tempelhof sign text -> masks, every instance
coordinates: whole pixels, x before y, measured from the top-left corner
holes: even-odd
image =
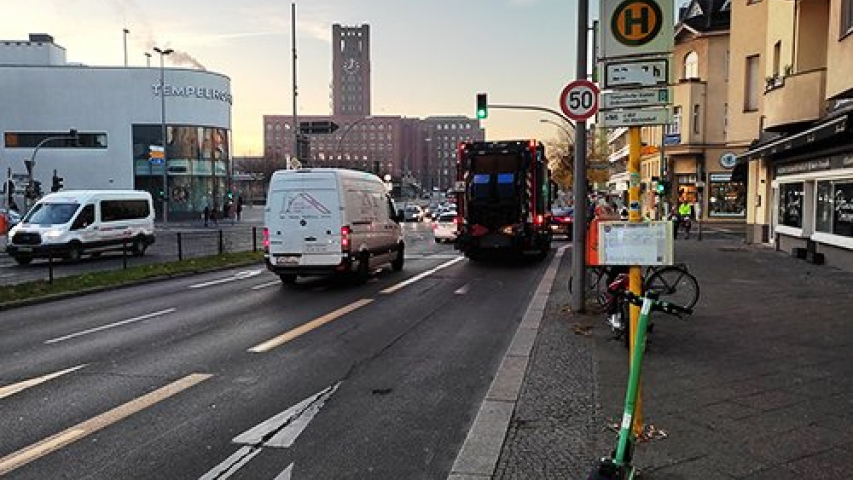
[[[230,92],[213,88],[204,87],[186,86],[180,87],[166,84],[164,88],[167,97],[173,97],[196,98],[210,100],[216,100],[226,102],[232,105],[232,96]],[[160,92],[160,85],[155,83],[152,87],[154,96],[159,98]]]

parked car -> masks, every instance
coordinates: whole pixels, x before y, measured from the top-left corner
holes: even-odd
[[[423,210],[420,206],[416,205],[407,205],[404,210],[404,221],[409,222],[409,221],[420,222],[424,220],[424,214]]]
[[[458,219],[456,211],[448,211],[438,216],[436,220],[433,223],[433,231],[436,244],[447,241],[454,242],[457,236]]]
[[[566,207],[556,207],[552,209],[549,224],[552,235],[562,235],[570,240],[572,239],[573,223],[573,209]]]
[[[0,211],[0,215],[6,216],[7,222],[7,232],[13,227],[19,223],[22,217],[20,213],[15,210],[10,210],[3,208]]]

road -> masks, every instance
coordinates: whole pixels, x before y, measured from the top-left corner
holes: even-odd
[[[176,279],[4,311],[0,323],[0,475],[22,479],[65,478],[218,478],[285,479],[289,478],[386,479],[445,478],[548,261],[469,263],[448,245],[435,245],[428,224],[407,224],[408,255],[403,272],[380,271],[365,285],[318,278],[301,280],[295,288],[283,288],[261,265]]]

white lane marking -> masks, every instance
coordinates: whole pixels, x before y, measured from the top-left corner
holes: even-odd
[[[8,397],[29,388],[51,380],[85,367],[88,364],[82,364],[77,366],[23,381],[0,388],[0,399]]]
[[[466,284],[454,291],[454,294],[458,295],[462,295],[467,294],[471,287],[470,284]]]
[[[213,479],[223,480],[228,478],[262,451],[261,447],[247,446],[242,447],[229,457],[202,476],[199,480],[215,480]]]
[[[258,270],[253,270],[237,272],[232,276],[210,281],[191,285],[187,288],[194,289],[201,288],[230,282],[250,278],[259,275],[265,271],[264,269],[256,269]]]
[[[291,446],[341,384],[339,383],[328,387],[290,407],[284,411],[270,418],[232,439],[233,443],[253,445],[261,444],[266,447],[287,448]]]
[[[48,340],[43,343],[48,344],[56,343],[77,337],[127,324],[144,320],[159,316],[165,315],[176,311],[176,307],[163,310],[147,314],[121,321],[86,330]]]
[[[187,376],[147,394],[130,401],[117,407],[22,449],[12,453],[0,459],[0,477],[28,463],[89,435],[181,392],[211,377],[213,375],[196,373]]]
[[[295,463],[291,463],[288,467],[277,476],[276,476],[274,480],[291,480],[292,476],[292,473]]]
[[[362,299],[326,314],[280,335],[255,346],[247,351],[254,353],[264,353],[336,319],[372,302],[374,299]]]
[[[272,281],[270,282],[257,285],[256,285],[250,288],[253,290],[258,290],[275,286],[281,285],[281,281],[279,280],[275,280],[277,281]]]
[[[424,272],[383,290],[379,293],[389,294],[401,289],[424,278],[465,259],[466,257],[458,256],[456,258]]]
[[[202,476],[199,480],[218,480],[227,479],[254,457],[260,453],[264,447],[283,448],[288,448],[292,446],[296,439],[303,431],[337,389],[341,381],[307,398],[253,427],[234,438],[231,442],[245,445],[240,449]],[[286,469],[277,476],[274,480],[288,480],[292,477],[293,462]]]

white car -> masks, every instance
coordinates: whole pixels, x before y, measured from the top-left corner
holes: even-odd
[[[433,231],[436,243],[440,243],[446,241],[456,241],[458,221],[456,211],[448,211],[438,216],[438,217],[433,223]]]

